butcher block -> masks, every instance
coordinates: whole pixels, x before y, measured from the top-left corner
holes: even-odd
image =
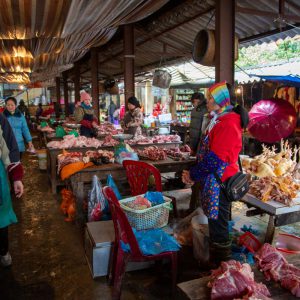
[[[180,290],[183,294],[181,299],[200,300],[206,300],[210,299],[210,295],[211,289],[207,287],[209,280],[209,276],[204,277],[185,282],[180,283],[177,285]],[[256,282],[260,282],[265,284],[268,288],[271,294],[271,298],[274,300],[294,300],[299,299],[291,294],[290,291],[283,288],[279,284],[272,281],[266,281],[263,274],[258,270],[256,266],[253,266],[252,269],[254,273],[254,277]],[[288,262],[300,268],[300,255],[289,255],[285,257],[288,261]]]

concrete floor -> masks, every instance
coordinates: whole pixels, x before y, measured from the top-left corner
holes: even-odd
[[[24,180],[25,188],[25,196],[20,200],[14,199],[14,206],[20,223],[10,227],[10,249],[13,259],[13,266],[7,270],[0,267],[0,300],[38,300],[63,299],[94,300],[98,299],[111,300],[111,287],[107,286],[106,278],[92,279],[84,254],[82,234],[80,228],[73,223],[64,222],[64,217],[60,212],[59,207],[58,196],[51,194],[46,173],[39,171],[37,157],[25,155],[23,161],[26,171]],[[135,300],[186,299],[179,291],[175,297],[170,297],[170,269],[168,265],[163,265],[162,269],[158,270],[154,267],[150,269],[139,271],[127,272],[123,281],[122,300]],[[178,283],[207,275],[207,271],[202,273],[193,257],[192,248],[184,247],[179,254],[179,265]],[[240,203],[234,203],[233,218],[236,223],[235,227],[238,231],[243,224],[252,225],[261,232],[262,238],[266,228],[266,219],[259,217],[249,218],[244,216],[246,207]],[[280,229],[299,235],[300,223]],[[177,204],[180,210],[188,207],[187,201]],[[178,193],[177,197],[184,198],[185,193]]]
[[[21,299],[43,300],[50,299],[78,299],[82,300],[111,299],[111,288],[106,284],[106,278],[92,279],[84,254],[81,231],[75,224],[64,222],[64,216],[60,214],[58,197],[51,194],[46,173],[39,171],[36,157],[25,155],[23,161],[26,171],[24,180],[25,194],[21,200],[13,199],[14,207],[20,223],[10,226],[10,250],[13,260],[12,268],[6,269],[0,268],[0,300]],[[169,299],[170,283],[169,268],[166,264],[159,273],[155,268],[141,271],[128,272],[125,276],[121,300],[142,299],[148,300],[161,299]],[[181,253],[179,265],[183,265],[182,261],[185,260],[185,269],[180,267],[179,282],[199,277],[200,273],[192,257],[191,249],[186,248]],[[175,299],[182,299],[180,294]]]

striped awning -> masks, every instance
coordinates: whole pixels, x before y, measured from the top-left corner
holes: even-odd
[[[120,25],[138,21],[159,9],[169,0],[112,0],[108,1],[98,0],[89,1],[83,0],[0,0],[0,81],[26,83],[32,80],[38,80],[61,71],[60,67],[65,69],[65,65],[72,66],[73,62],[81,58],[92,47],[103,45],[109,41]]]

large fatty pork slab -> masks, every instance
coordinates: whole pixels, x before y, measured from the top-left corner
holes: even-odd
[[[249,264],[241,264],[236,261],[232,260],[227,262],[222,262],[220,267],[217,269],[212,271],[211,279],[208,286],[212,288],[211,295],[211,299],[216,300],[229,300],[246,297],[246,299],[252,297],[252,299],[258,298],[267,300],[270,294],[266,286],[262,284],[254,282],[254,275]]]
[[[274,247],[269,244],[264,244],[262,248],[259,251],[256,256],[257,263],[259,268],[264,274],[267,280],[273,280],[281,283],[282,287],[283,287],[291,291],[291,293],[297,297],[300,297],[300,269],[291,264],[288,263],[281,253],[277,251]]]

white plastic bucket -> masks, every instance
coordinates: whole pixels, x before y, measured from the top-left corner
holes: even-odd
[[[46,170],[47,168],[47,154],[46,149],[40,149],[42,150],[37,150],[38,161],[39,165],[39,169],[42,170]]]
[[[193,250],[194,256],[200,264],[202,263],[204,264],[208,262],[209,258],[209,237],[208,220],[206,216],[204,215],[203,211],[198,208],[199,214],[193,217],[191,221],[192,226],[193,240]]]

